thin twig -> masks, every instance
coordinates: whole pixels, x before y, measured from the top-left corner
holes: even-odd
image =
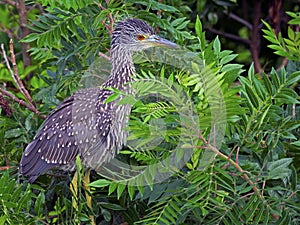
[[[15,34],[12,30],[8,29],[4,26],[1,24],[0,25],[0,31],[5,33],[10,37],[8,38],[12,38],[19,39],[17,35],[15,35]]]
[[[236,156],[236,162],[238,165],[239,161],[239,154],[240,146],[238,146]]]
[[[162,13],[162,10],[157,10],[157,13],[156,13],[158,17],[160,17]],[[159,3],[162,3],[162,0],[158,0]]]
[[[112,12],[109,12],[106,17],[108,18],[109,22],[109,23],[108,25],[105,21],[101,21],[102,25],[104,25],[104,26],[108,32],[109,35],[112,36],[112,33],[114,29],[114,23],[117,17],[118,13],[119,12],[115,12],[113,17],[113,15]],[[100,3],[96,3],[100,9],[104,11],[105,10],[107,9]],[[109,0],[105,0],[106,4],[110,3],[109,2]]]
[[[250,45],[250,41],[248,39],[242,38],[236,35],[220,31],[213,28],[207,27],[205,27],[205,29],[210,31],[211,32],[233,40],[243,43],[249,46]]]
[[[7,57],[6,53],[3,42],[1,45],[1,47],[4,59],[6,63],[6,65],[11,75],[13,74],[13,72],[10,66],[9,61]],[[13,78],[14,80],[14,76],[12,76]]]
[[[238,16],[233,13],[229,13],[229,17],[238,22],[244,25],[250,30],[254,29],[253,28],[252,24],[249,23],[249,22]]]
[[[262,190],[261,192],[263,196],[264,193],[264,190],[266,182],[266,180],[264,180],[262,184],[262,189],[261,187]]]
[[[10,98],[14,101],[21,105],[22,105],[31,111],[38,115],[45,120],[46,116],[41,114],[35,107],[16,97],[12,94],[11,93],[0,88],[0,92],[4,95]]]
[[[3,171],[11,169],[15,167],[16,166],[2,166],[1,168],[0,166],[0,171]]]
[[[236,149],[237,148],[238,148],[236,156],[236,161],[238,164],[238,156],[239,146],[237,145],[235,145],[230,152],[228,156],[229,157],[231,157],[233,153]],[[232,164],[228,163],[221,168],[224,169],[230,166]]]
[[[18,4],[17,1],[9,0],[5,0],[1,2],[0,3],[1,4],[7,4],[15,7],[19,5]]]
[[[242,175],[242,176],[248,183],[256,193],[259,197],[259,198],[263,199],[263,197],[261,194],[260,190],[249,177],[246,172],[240,166],[240,165],[235,162],[230,158],[221,152],[214,146],[213,146],[202,136],[201,131],[199,137],[201,141],[205,144],[206,148],[212,150],[217,155],[226,160],[239,171]],[[194,145],[193,147],[195,147]],[[197,146],[196,147],[197,149]]]
[[[113,28],[114,30],[113,26],[114,28],[114,23],[115,17],[112,16],[112,13],[108,13],[108,15],[107,16],[110,23],[111,24],[108,24],[103,21],[100,22],[104,25],[110,36],[112,36]],[[101,9],[106,9],[101,5],[100,5]]]
[[[104,25],[110,36],[112,35],[112,32],[110,30],[110,26],[103,21],[100,22]]]
[[[114,16],[113,17],[111,11],[110,13],[108,13],[107,17],[110,23],[110,24],[105,23],[105,21],[101,21],[101,22],[104,26],[108,32],[110,36],[112,35],[114,24],[115,19],[117,15],[117,14],[116,12]],[[101,10],[106,10],[106,8],[101,4],[99,3],[97,4]]]
[[[108,15],[108,18],[110,22],[110,26],[108,31],[110,35],[111,36],[114,29],[114,23],[116,15],[113,17],[111,11]]]
[[[110,61],[110,57],[105,54],[101,52],[98,53],[99,56],[104,58]]]
[[[35,107],[32,99],[29,93],[25,87],[22,81],[19,76],[14,51],[13,41],[14,40],[10,39],[10,45],[9,43],[10,48],[11,60],[13,67],[14,73],[11,74],[17,86],[21,92],[33,107]],[[6,58],[7,64],[8,65],[9,65],[8,61]],[[4,53],[5,52],[4,50],[4,46],[3,49]]]
[[[34,107],[32,100],[28,92],[25,88],[18,74],[17,65],[16,66],[15,56],[13,50],[10,49],[12,56],[11,58],[14,70],[14,72],[11,67],[7,56],[6,53],[3,42],[1,45],[1,47],[4,59],[6,63],[6,65],[15,83],[21,92],[30,103],[31,107]],[[10,43],[10,47],[12,42],[12,40]]]

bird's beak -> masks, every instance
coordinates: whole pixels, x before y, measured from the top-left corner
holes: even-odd
[[[174,43],[166,39],[160,37],[156,35],[153,35],[149,36],[149,37],[145,39],[145,43],[146,42],[152,46],[166,47],[169,48],[176,48],[179,46]]]

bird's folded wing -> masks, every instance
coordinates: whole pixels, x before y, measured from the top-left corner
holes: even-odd
[[[104,104],[96,104],[99,94],[101,94],[101,89],[97,88],[94,88],[79,92],[66,99],[49,115],[32,142],[26,148],[20,163],[20,173],[30,177],[31,181],[33,181],[42,173],[56,166],[66,165],[75,161],[75,159],[78,154],[83,155],[94,145],[98,145],[105,140],[111,125],[111,110],[107,108]],[[96,120],[105,120],[105,124],[100,123]]]

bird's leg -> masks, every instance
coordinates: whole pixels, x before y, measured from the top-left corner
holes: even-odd
[[[83,185],[85,190],[85,194],[88,207],[93,211],[92,204],[92,198],[90,194],[90,185],[89,187],[90,181],[90,169],[87,169],[83,178]],[[92,215],[88,216],[90,217],[91,223],[92,225],[96,225],[94,218],[94,216]]]

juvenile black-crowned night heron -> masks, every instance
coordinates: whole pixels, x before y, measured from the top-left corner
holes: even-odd
[[[98,169],[104,162],[108,162],[122,147],[126,143],[127,133],[125,129],[131,109],[130,105],[117,104],[118,100],[106,103],[105,101],[113,92],[107,88],[112,87],[128,93],[130,90],[128,83],[132,81],[135,70],[132,58],[133,52],[155,46],[175,48],[175,44],[154,34],[153,30],[146,22],[136,19],[128,19],[118,23],[112,34],[111,47],[110,53],[112,66],[111,72],[107,81],[99,88],[82,89],[62,102],[47,118],[32,142],[28,145],[23,154],[20,164],[20,173],[28,178],[31,183],[41,174],[51,169],[56,168],[69,171],[74,170],[76,166],[76,156],[80,156],[83,166],[88,169]]]

